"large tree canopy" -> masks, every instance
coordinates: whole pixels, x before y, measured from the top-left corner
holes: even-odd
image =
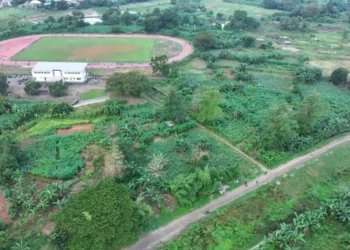
[[[213,122],[214,121],[222,117],[223,113],[222,109],[218,106],[221,100],[221,98],[219,90],[215,89],[207,89],[204,93],[199,103],[199,109],[198,120],[203,123]]]
[[[110,92],[113,92],[117,94],[128,95],[136,96],[140,96],[143,91],[147,88],[149,82],[147,77],[143,74],[139,72],[135,71],[131,71],[127,73],[115,73],[108,79],[107,84],[106,90]]]
[[[164,116],[165,118],[176,122],[177,123],[181,123],[185,121],[186,121],[187,115],[187,111],[186,102],[185,98],[174,90],[171,90],[165,102],[164,107]]]
[[[126,187],[111,180],[100,183],[96,186],[92,187],[72,196],[66,205],[55,217],[57,229],[67,233],[68,237],[68,249],[73,250],[96,250],[119,249],[137,239],[139,233],[138,226],[138,216],[136,211],[134,202],[130,198]]]
[[[5,95],[7,94],[7,90],[9,86],[7,83],[7,76],[5,74],[1,73],[0,74],[0,93],[1,95]]]

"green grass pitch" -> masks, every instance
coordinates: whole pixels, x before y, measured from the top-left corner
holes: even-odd
[[[155,41],[151,38],[82,38],[76,37],[45,37],[31,45],[13,57],[12,60],[29,61],[68,61],[85,62],[89,61],[96,62],[149,62],[151,58]]]

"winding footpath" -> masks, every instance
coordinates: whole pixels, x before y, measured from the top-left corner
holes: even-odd
[[[182,47],[182,51],[177,55],[173,57],[169,58],[168,63],[171,63],[182,60],[189,56],[194,50],[193,46],[186,41],[178,38],[160,35],[142,34],[43,34],[41,35],[35,35],[15,38],[3,41],[0,42],[0,66],[5,65],[11,66],[34,67],[37,62],[35,61],[12,61],[11,58],[15,55],[24,50],[29,46],[44,37],[66,37],[89,38],[150,38],[167,40],[178,43]],[[151,67],[149,62],[140,63],[94,62],[88,62],[88,68],[98,68],[102,69],[111,68],[120,68]]]
[[[160,243],[168,241],[179,235],[188,225],[197,221],[206,216],[204,212],[208,210],[212,211],[231,202],[236,199],[268,183],[290,171],[304,166],[303,164],[320,156],[330,150],[342,145],[350,142],[350,135],[337,139],[322,147],[308,154],[296,158],[286,163],[279,166],[278,168],[268,171],[267,175],[260,176],[258,185],[255,180],[249,182],[247,187],[243,185],[229,192],[217,199],[212,201],[208,204],[181,217],[171,222],[167,225],[153,231],[143,237],[134,245],[125,249],[128,250],[140,250],[149,249]]]

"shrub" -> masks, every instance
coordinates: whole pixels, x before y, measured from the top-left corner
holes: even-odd
[[[296,74],[299,81],[300,80],[304,82],[304,83],[311,84],[315,83],[315,82],[320,80],[322,76],[322,71],[320,68],[312,67],[301,67],[303,68],[299,68]]]
[[[331,73],[330,80],[333,84],[337,85],[342,84],[347,82],[347,79],[349,72],[346,68],[340,67],[336,69]]]
[[[61,117],[69,114],[73,112],[74,110],[74,108],[70,104],[61,102],[63,103],[56,104],[53,108],[51,112],[51,117]]]
[[[24,86],[24,91],[28,94],[30,95],[34,95],[38,94],[38,90],[41,88],[41,84],[38,82],[33,81],[28,83],[27,83],[25,87]]]
[[[111,180],[102,182],[96,186],[86,189],[79,193],[72,196],[66,205],[54,218],[56,224],[57,230],[61,230],[69,235],[68,244],[68,249],[75,250],[81,249],[90,250],[120,249],[137,239],[139,234],[138,221],[138,214],[136,213],[135,206],[129,195],[126,187]]]
[[[67,89],[68,91],[68,86],[65,84],[61,82],[56,82],[49,85],[49,92],[51,96],[58,97],[66,95]]]
[[[215,34],[206,32],[204,32],[196,35],[196,36],[194,39],[194,46],[199,49],[202,50],[208,50],[214,48],[215,48],[216,39],[217,39]]]
[[[99,156],[93,160],[93,167],[97,168],[101,168],[104,167],[105,163],[105,156],[103,155],[101,155]]]
[[[256,39],[254,37],[250,36],[246,36],[244,37],[243,38],[243,46],[246,47],[253,47],[255,45]]]

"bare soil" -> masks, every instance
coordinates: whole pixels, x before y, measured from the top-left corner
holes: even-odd
[[[53,231],[55,227],[56,224],[54,222],[50,222],[46,224],[41,230],[41,232],[45,235],[50,235]]]
[[[5,197],[3,195],[1,189],[0,191],[0,221],[4,222],[5,223],[10,223],[12,221],[8,213],[8,207],[6,203]]]
[[[83,125],[74,125],[69,129],[58,129],[56,132],[56,134],[61,135],[67,135],[78,132],[89,132],[93,130],[94,126],[93,124],[85,124]]]
[[[111,53],[127,53],[135,51],[139,49],[139,47],[132,45],[134,46],[124,46],[104,45],[95,45],[97,46],[93,46],[86,48],[82,48],[74,50],[74,53],[72,54],[72,58],[82,58],[82,56],[85,58],[104,58],[110,54]]]

